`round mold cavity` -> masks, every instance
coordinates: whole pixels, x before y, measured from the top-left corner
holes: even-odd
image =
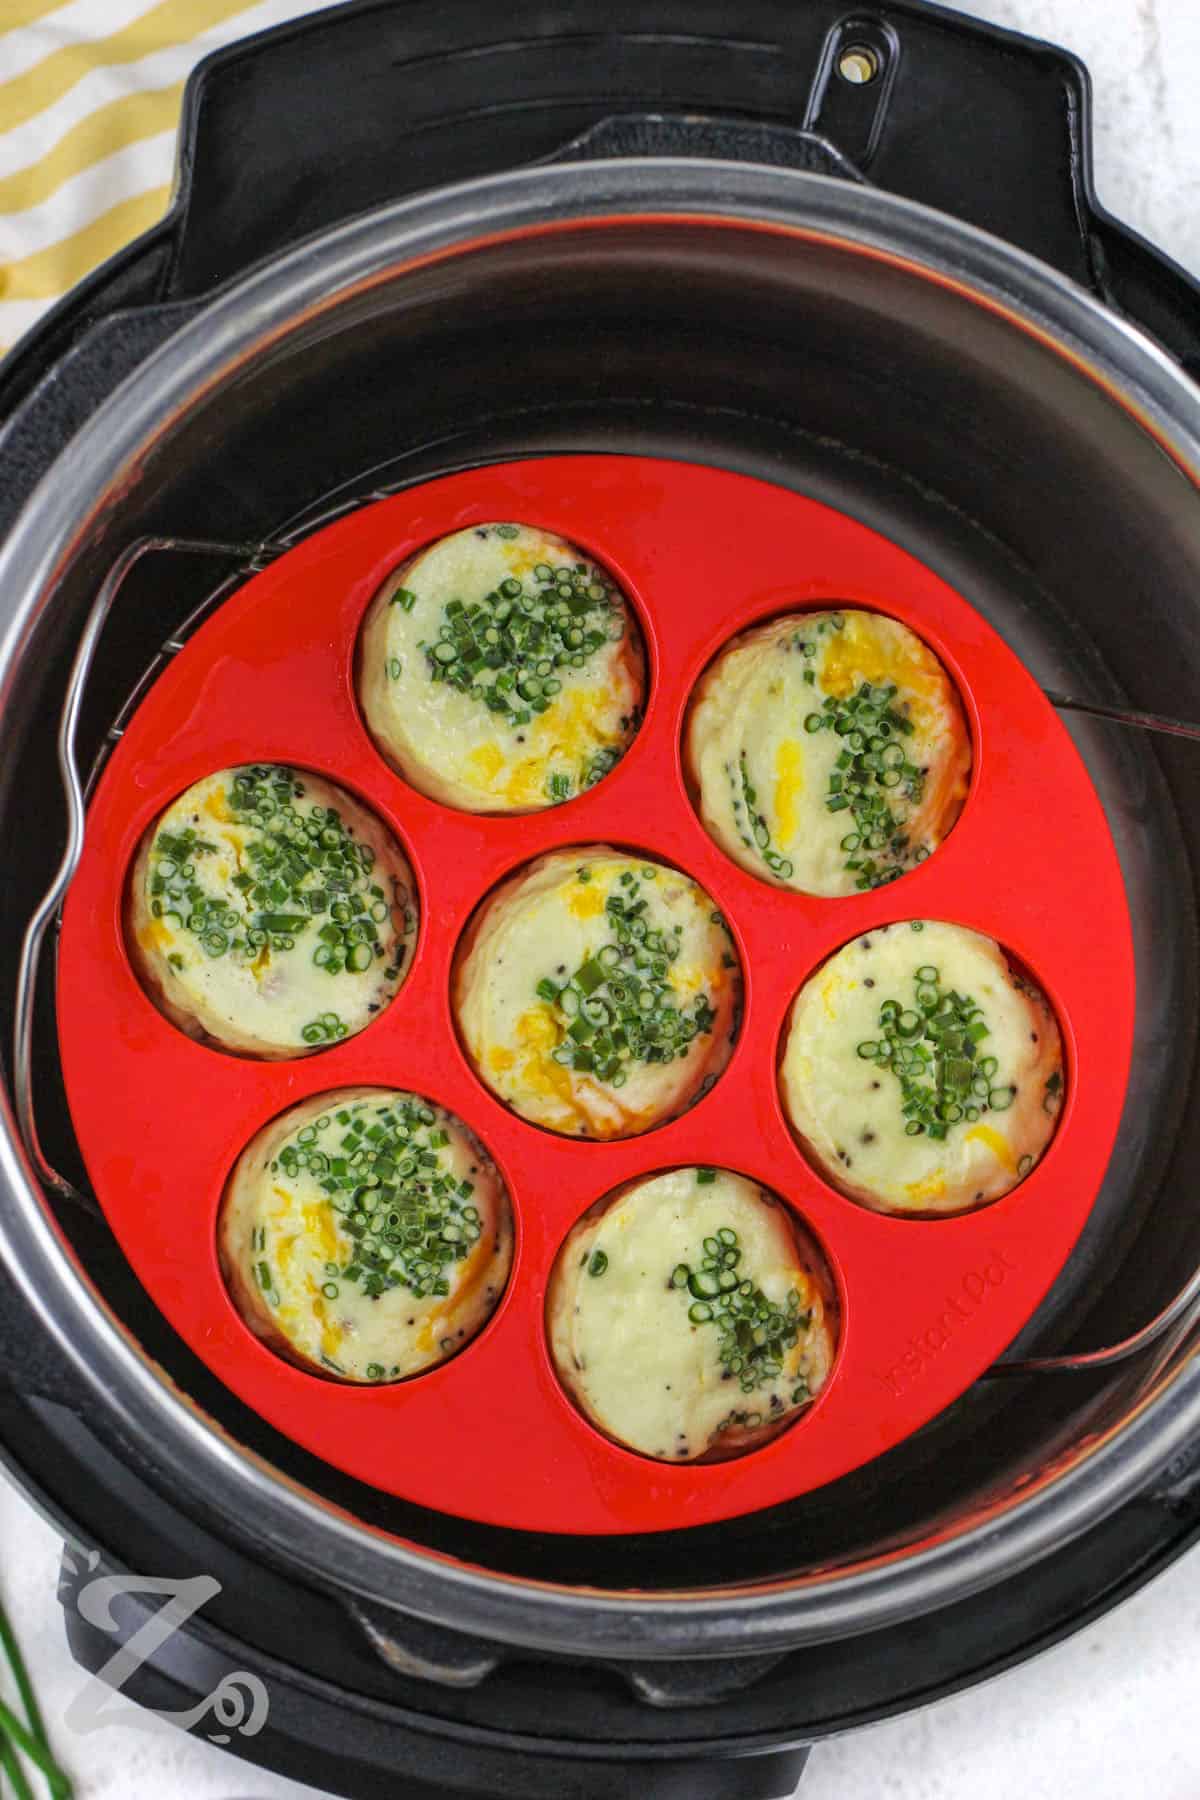
[[[557,799],[549,795],[523,796],[519,804],[474,807],[463,801],[441,800],[449,809],[484,817],[512,820],[578,801],[610,776],[636,740],[647,707],[652,674],[650,651],[640,603],[630,584],[603,554],[579,539],[570,539],[539,521],[514,521],[514,529],[545,532],[598,569],[619,596],[626,616],[635,679],[640,689],[624,744],[603,771],[584,781],[579,771],[571,792]],[[450,539],[497,526],[488,521],[458,527],[406,552],[369,600],[355,641],[353,659],[354,697],[364,728],[377,751],[401,780],[426,797],[439,802],[438,786],[451,775],[411,749],[406,756],[389,744],[377,718],[373,724],[362,692],[367,678],[364,640],[389,614],[388,606],[380,607],[383,594],[392,589],[412,565]],[[494,738],[505,729],[503,721],[492,715]],[[522,729],[526,735],[536,730],[537,718],[530,718]],[[552,679],[566,679],[566,670],[557,667],[549,672]],[[526,571],[526,585],[538,590]],[[525,741],[525,736],[514,738],[512,747]],[[396,660],[389,658],[389,675]],[[402,660],[394,673],[400,678]]]
[[[836,1376],[842,1307],[841,1288],[829,1259],[809,1225],[781,1195],[752,1182],[761,1200],[783,1216],[799,1267],[809,1279],[808,1305],[812,1303],[814,1288],[822,1309],[822,1323],[830,1342],[829,1364],[821,1384],[806,1402],[773,1416],[771,1407],[786,1405],[786,1392],[759,1416],[754,1416],[759,1402],[754,1386],[743,1389],[730,1373],[722,1379],[734,1384],[721,1388],[733,1426],[719,1423],[703,1454],[690,1458],[693,1467],[755,1454],[784,1432],[796,1430],[826,1396]],[[654,1453],[624,1439],[614,1424],[610,1430],[576,1389],[581,1366],[556,1353],[554,1319],[556,1291],[572,1278],[579,1284],[581,1302],[588,1297],[592,1279],[602,1284],[612,1272],[608,1255],[595,1269],[596,1251],[588,1253],[582,1233],[597,1225],[628,1196],[665,1176],[681,1175],[700,1197],[706,1184],[725,1176],[747,1181],[737,1170],[689,1167],[649,1170],[596,1201],[574,1222],[557,1251],[548,1282],[545,1326],[551,1360],[566,1398],[590,1427],[609,1442],[648,1461],[677,1466],[681,1451]],[[675,1280],[670,1255],[663,1255],[645,1279],[661,1291],[664,1276],[669,1276],[667,1307],[690,1319],[691,1294]],[[660,1378],[661,1370],[630,1368],[627,1382],[641,1388]],[[659,1325],[668,1329],[677,1322],[667,1310]],[[698,1264],[704,1250],[689,1242],[688,1247]],[[691,1331],[703,1332],[707,1326],[694,1322]],[[743,1277],[751,1273],[747,1265],[739,1264]],[[584,1245],[582,1259],[575,1253]]]
[[[707,1044],[711,1052],[709,1068],[679,1104],[637,1126],[607,1133],[593,1129],[563,1129],[523,1108],[492,1079],[469,1044],[461,1015],[461,989],[471,960],[498,904],[514,899],[520,903],[522,883],[536,877],[545,857],[517,863],[477,905],[455,950],[451,974],[451,1009],[464,1057],[483,1089],[531,1127],[578,1143],[605,1143],[645,1136],[690,1111],[715,1089],[737,1050],[744,1007],[745,977],[734,929],[711,896],[686,870],[638,846],[592,843],[560,846],[549,854],[562,859],[564,875],[574,862],[585,871],[608,857],[626,858],[629,869],[609,884],[614,894],[625,897],[628,879],[647,867],[655,871],[653,879],[678,874],[697,888],[702,910],[720,929],[720,965],[714,972],[731,990],[728,1021],[715,1020],[710,1032],[699,1033],[692,1041]],[[577,972],[549,952],[538,970],[539,978],[566,989]],[[550,1014],[565,1035],[569,1023],[560,1003],[554,1002]],[[593,891],[590,877],[579,885],[578,903],[602,892],[598,883]],[[628,891],[628,898],[648,897],[652,905],[654,893],[647,881]],[[547,997],[537,990],[531,974],[527,987],[530,1010]],[[534,1057],[544,1083],[547,1053]],[[606,919],[602,906],[588,907],[588,916]],[[600,1033],[580,1045],[590,1055]],[[523,1053],[520,1047],[511,1054],[519,1061]],[[686,997],[677,1009],[686,1012]],[[578,1006],[578,993],[568,996]],[[587,959],[594,964],[596,952]]]
[[[952,672],[912,624],[881,606],[867,608],[832,595],[822,602],[792,606],[756,621],[728,637],[701,671],[686,703],[679,753],[685,787],[702,828],[733,864],[782,893],[832,901],[901,879],[940,851],[970,801],[974,772],[974,753],[968,709]],[[729,822],[731,834],[735,828],[742,850],[730,848],[704,818],[703,783],[692,751],[698,709],[729,657],[760,633],[783,629],[784,640],[792,628],[801,630],[803,621],[822,614],[839,621],[846,614],[863,614],[898,626],[931,657],[949,690],[948,716],[960,727],[967,757],[966,779],[957,800],[947,796],[937,841],[932,850],[893,869],[884,864],[881,881],[855,871],[852,856],[860,865],[875,858],[870,845],[848,846],[841,842],[840,853],[846,875],[856,876],[842,894],[822,893],[819,889],[792,885],[794,849],[777,847],[764,813],[754,811],[762,803],[763,781],[761,769],[755,771],[756,785],[750,785],[750,774],[743,755],[739,771],[725,770],[733,786],[734,818]],[[808,719],[829,713],[829,732],[816,733],[820,745],[833,740],[830,704],[814,683],[797,694],[796,718],[803,716],[803,725],[791,733],[793,751],[809,742]],[[851,803],[842,793],[839,810],[831,810],[831,836],[859,835]],[[838,791],[857,773],[870,783],[870,778],[854,768],[844,770],[834,766],[825,798],[833,798],[835,780]],[[891,737],[888,752],[904,749],[907,741],[899,724],[886,722],[880,728]],[[890,806],[890,789],[878,783],[869,786],[867,800]],[[797,663],[794,657],[788,660],[796,673],[808,668],[808,681],[814,679],[811,664]],[[835,740],[847,750],[864,748],[842,734]],[[886,686],[891,677],[886,670],[875,686]],[[801,761],[802,791],[808,778]],[[901,777],[889,776],[899,792]],[[908,813],[896,822],[899,829],[907,822]],[[772,778],[778,783],[781,778],[777,769]]]
[[[367,816],[398,858],[406,877],[394,897],[412,923],[404,936],[400,978],[394,988],[352,1032],[327,1033],[324,1039],[313,1037],[294,1046],[279,1045],[258,1052],[228,1043],[193,1019],[185,1024],[186,1009],[171,1005],[148,966],[149,958],[135,944],[134,887],[143,860],[165,817],[198,785],[227,770],[225,765],[203,770],[168,797],[146,795],[149,814],[128,860],[120,897],[122,941],[131,974],[147,1001],[167,1023],[204,1049],[239,1058],[281,1061],[311,1056],[367,1029],[401,997],[421,936],[423,910],[415,868],[401,833],[343,779],[333,777],[310,763],[273,761],[269,766],[332,787],[336,801],[351,803]],[[234,771],[268,766],[262,758],[248,756],[228,768]],[[325,997],[332,1003],[339,997],[331,984],[327,997],[318,990],[313,1004]],[[219,833],[219,823],[210,820],[201,830]],[[328,918],[314,920],[313,935]]]
[[[322,1384],[332,1383],[350,1391],[424,1379],[466,1353],[488,1327],[509,1286],[514,1256],[515,1222],[511,1197],[498,1166],[477,1134],[460,1118],[442,1109],[439,1122],[463,1133],[467,1154],[479,1161],[466,1172],[480,1180],[490,1171],[495,1177],[498,1236],[489,1241],[501,1250],[501,1266],[490,1272],[466,1269],[465,1293],[485,1279],[490,1302],[469,1331],[462,1327],[449,1334],[460,1341],[439,1345],[444,1354],[405,1372],[378,1364],[378,1374],[369,1365],[364,1375],[348,1373],[322,1351],[318,1361],[311,1348],[306,1355],[274,1317],[284,1297],[276,1292],[268,1303],[259,1294],[278,1285],[278,1246],[273,1242],[251,1245],[241,1268],[224,1236],[238,1181],[248,1172],[247,1159],[294,1119],[325,1118],[326,1126],[314,1125],[308,1150],[316,1149],[331,1166],[339,1151],[339,1133],[353,1126],[356,1102],[414,1103],[427,1109],[426,1123],[439,1123],[436,1107],[424,1094],[373,1087],[322,1090],[266,1121],[240,1151],[224,1180],[215,1223],[216,1258],[227,1302],[256,1348]],[[437,1305],[419,1310],[420,1300],[393,1286],[391,1293],[415,1309],[406,1320],[397,1305],[393,1307],[398,1325],[419,1328],[428,1321],[437,1321]],[[322,1284],[321,1298],[328,1313],[340,1295],[329,1290],[346,1286],[343,1274]],[[273,1166],[269,1177],[273,1195],[288,1197],[277,1183],[293,1184],[296,1176]],[[486,1256],[489,1238],[486,1228],[470,1257]],[[363,1234],[342,1226],[357,1252]],[[370,1143],[361,1173],[369,1176]],[[278,1148],[288,1141],[290,1131],[278,1140]],[[255,1213],[255,1238],[260,1223]]]
[[[1129,1070],[1134,998],[1129,910],[1103,809],[1067,733],[1029,673],[977,611],[927,567],[851,518],[787,490],[717,469],[653,458],[583,455],[533,458],[434,480],[336,520],[253,577],[204,623],[150,689],[111,755],[92,800],[82,862],[65,907],[56,989],[63,1069],[73,1120],[95,1192],[134,1271],[182,1338],[231,1390],[296,1443],[357,1478],[436,1510],[519,1529],[592,1534],[667,1530],[743,1515],[829,1482],[926,1424],[998,1357],[1042,1299],[1085,1224],[1109,1159]],[[688,871],[730,921],[746,983],[738,1051],[704,1103],[654,1132],[656,1166],[730,1166],[790,1200],[821,1242],[841,1288],[843,1322],[836,1374],[798,1428],[735,1461],[657,1466],[604,1440],[564,1397],[545,1348],[544,1293],[555,1253],[586,1201],[645,1172],[647,1146],[638,1138],[586,1145],[525,1125],[477,1083],[455,1035],[449,1000],[453,952],[478,901],[519,863],[583,842],[629,845]],[[214,1223],[224,1181],[240,1150],[265,1122],[309,1094],[357,1085],[416,1090],[459,1115],[487,1145],[507,1185],[517,1225],[514,1264],[502,1303],[467,1352],[414,1381],[359,1389],[315,1380],[259,1346],[229,1303],[217,1268]],[[138,840],[157,810],[206,771],[257,760],[313,766],[367,803],[407,850],[423,918],[403,997],[362,1033],[305,1060],[261,1064],[211,1053],[169,1026],[143,996],[123,952],[120,892]],[[802,978],[849,938],[880,923],[915,917],[950,918],[999,941],[1036,974],[1057,1014],[1068,1054],[1068,1097],[1051,1150],[1023,1184],[994,1205],[923,1230],[852,1204],[812,1173],[783,1117],[774,1071],[784,1016]],[[374,749],[356,706],[352,664],[363,611],[387,574],[418,546],[457,528],[498,518],[529,519],[596,554],[639,604],[652,677],[644,723],[624,759],[601,784],[569,805],[513,820],[449,811],[402,784]],[[963,698],[975,753],[972,793],[951,836],[904,884],[834,900],[776,891],[731,863],[702,830],[685,791],[680,753],[684,712],[699,675],[729,636],[759,620],[831,597],[903,620],[937,653]],[[738,589],[712,580],[713,567],[738,569]],[[1086,870],[1087,932],[1078,908]]]
[[[989,940],[1005,962],[1009,971],[1029,992],[1031,1027],[1043,1004],[1057,1030],[1059,1054],[1047,1080],[1054,1083],[1043,1096],[1034,1123],[1040,1127],[1043,1115],[1050,1120],[1046,1136],[1033,1151],[1016,1159],[1006,1173],[1013,1177],[1009,1185],[989,1199],[980,1194],[947,1208],[889,1204],[881,1197],[867,1198],[852,1179],[853,1153],[837,1150],[842,1168],[816,1150],[792,1115],[783,1073],[793,1029],[793,1016],[801,997],[818,987],[833,961],[860,945],[869,950],[873,940],[895,931],[917,969],[929,970],[935,951],[925,938],[912,935],[933,928],[959,929],[957,921],[900,918],[875,927],[839,946],[804,978],[788,1005],[783,1022],[777,1056],[777,1074],[781,1105],[798,1147],[816,1177],[854,1203],[891,1218],[920,1223],[940,1223],[971,1211],[994,1207],[1009,1198],[1052,1153],[1061,1121],[1073,1100],[1073,1085],[1068,1077],[1069,1041],[1057,1012],[1036,972],[1000,944]],[[1005,1132],[1008,1107],[992,1110],[989,1097],[973,1089],[949,1130],[957,1137],[961,1127],[984,1137]],[[880,1009],[887,1004],[908,1009],[914,1026],[921,1015],[920,991],[914,981],[914,992],[899,999],[889,992],[873,994],[869,1011],[877,1016],[852,1033],[862,1044],[883,1044],[888,1032]],[[853,1053],[862,1060],[849,1066],[852,1073],[871,1077],[873,1086],[881,1086],[886,1104],[899,1106],[904,1095],[889,1062],[862,1055],[857,1042]],[[936,1054],[928,1069],[919,1071],[922,1080],[937,1085]],[[990,1047],[986,1035],[970,1054],[986,1061]],[[923,990],[932,999],[938,981]],[[926,1042],[925,1033],[916,1032],[913,1041]],[[987,1008],[983,1005],[976,1014],[986,1021]],[[996,1085],[1007,1091],[995,1070]],[[911,1135],[924,1136],[927,1125]],[[901,1041],[892,1025],[893,1042]],[[986,936],[970,927],[972,936]],[[1030,1031],[1035,1043],[1042,1035]],[[954,983],[946,994],[958,991]]]

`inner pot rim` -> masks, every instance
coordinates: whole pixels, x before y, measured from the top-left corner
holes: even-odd
[[[123,482],[190,406],[292,330],[422,260],[565,225],[646,222],[761,227],[888,263],[984,307],[1070,364],[1157,441],[1193,483],[1200,485],[1200,394],[1150,339],[1038,260],[917,204],[821,176],[748,165],[679,159],[620,159],[608,163],[536,168],[443,189],[362,217],[298,248],[232,286],[142,365],[89,420],[34,492],[0,556],[0,712],[7,706],[27,643],[65,568],[118,502]],[[1127,1419],[1094,1436],[1013,1497],[912,1554],[898,1550],[851,1567],[713,1592],[606,1593],[496,1574],[390,1537],[283,1479],[204,1417],[149,1360],[64,1250],[46,1210],[5,1093],[0,1150],[0,1250],[32,1309],[137,1440],[171,1443],[174,1473],[198,1506],[243,1521],[251,1537],[321,1578],[459,1629],[538,1649],[646,1658],[747,1653],[875,1630],[990,1586],[1090,1527],[1146,1485],[1200,1430],[1200,1369],[1183,1360],[1137,1400]]]

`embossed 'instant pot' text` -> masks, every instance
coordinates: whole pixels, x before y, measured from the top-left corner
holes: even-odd
[[[944,1306],[927,1328],[909,1337],[907,1346],[897,1360],[883,1372],[876,1372],[875,1379],[894,1397],[898,1397],[920,1377],[957,1332],[967,1327],[993,1290],[1002,1286],[1008,1273],[1017,1266],[1005,1250],[994,1247],[986,1263],[965,1273],[956,1286],[946,1292]]]

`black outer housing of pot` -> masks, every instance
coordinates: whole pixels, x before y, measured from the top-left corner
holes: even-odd
[[[456,0],[431,10],[370,0],[291,25],[212,57],[188,84],[177,202],[166,220],[81,285],[0,368],[0,531],[63,445],[119,381],[226,282],[303,237],[374,206],[431,186],[557,156],[671,152],[809,167],[920,200],[1030,250],[1142,325],[1193,372],[1200,371],[1200,294],[1183,273],[1098,208],[1090,187],[1086,72],[1069,55],[917,3],[852,9],[833,0],[752,1],[738,9],[735,36],[717,4],[580,0],[525,8],[500,29],[486,5]],[[0,1270],[0,1455],[73,1542],[98,1550],[103,1568],[164,1576],[217,1575],[222,1594],[124,1685],[142,1703],[174,1711],[196,1704],[233,1670],[258,1672],[271,1690],[271,1719],[261,1736],[232,1740],[237,1752],[340,1794],[391,1794],[402,1769],[406,1795],[617,1796],[646,1781],[654,1794],[763,1800],[794,1788],[810,1739],[925,1702],[1018,1661],[1097,1615],[1168,1562],[1200,1532],[1200,1457],[1039,1566],[1038,1572],[892,1630],[783,1656],[713,1664],[613,1666],[520,1657],[314,1589],[244,1553],[227,1521],[203,1526],[171,1504],[169,1477],[94,1417],[75,1377]],[[86,1623],[75,1603],[84,1576],[67,1571],[61,1592],[71,1646],[82,1665],[97,1670],[158,1602],[129,1600],[112,1635]],[[876,49],[884,72],[863,89],[839,81],[835,56],[850,42]],[[72,1228],[80,1253],[106,1254],[104,1227],[84,1218]]]

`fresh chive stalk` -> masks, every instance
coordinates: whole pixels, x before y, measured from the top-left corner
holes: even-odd
[[[11,1669],[16,1690],[25,1715],[25,1723],[4,1702],[0,1700],[0,1766],[18,1800],[32,1800],[32,1791],[19,1760],[24,1755],[45,1777],[53,1800],[72,1800],[73,1784],[55,1761],[29,1674],[7,1614],[0,1603],[0,1646]]]

